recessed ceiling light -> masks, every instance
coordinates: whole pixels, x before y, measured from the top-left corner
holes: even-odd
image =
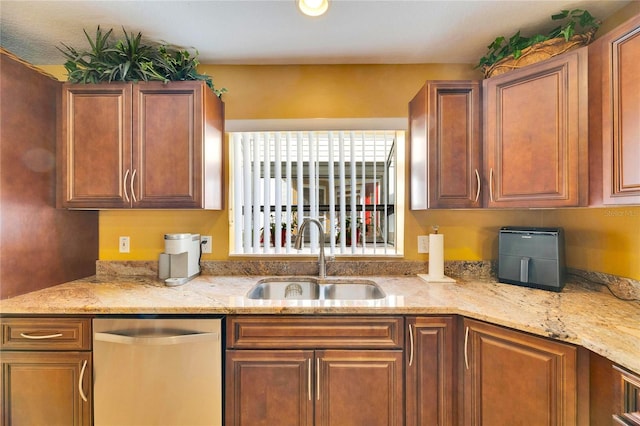
[[[298,0],[298,6],[301,12],[309,16],[319,16],[325,13],[328,9],[329,4],[329,0]]]

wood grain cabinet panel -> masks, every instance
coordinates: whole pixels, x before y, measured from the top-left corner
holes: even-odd
[[[92,383],[91,324],[88,318],[33,318],[5,317],[0,319],[2,334],[0,349],[0,393],[2,425],[65,425],[81,426],[92,424]]]
[[[603,203],[608,204],[640,204],[640,73],[639,69],[640,59],[640,16],[636,16],[624,24],[603,36],[599,41],[602,45],[602,113]]]
[[[455,352],[454,348],[456,332],[455,322],[452,317],[408,317],[406,326],[408,330],[405,356],[406,376],[406,426],[435,425],[443,426],[456,424],[455,409],[456,405],[455,382]]]
[[[509,425],[513,424],[540,425],[568,425],[577,424],[577,349],[572,346],[477,321],[465,319],[464,360],[464,418],[463,425]]]
[[[267,316],[232,316],[227,318],[227,343],[228,347],[247,349],[284,348],[337,348],[341,349],[350,348],[402,348],[404,336],[403,331],[403,318],[395,316],[322,317],[306,316],[285,316],[281,317]]]
[[[412,210],[420,210],[432,208],[463,208],[478,207],[482,206],[481,191],[481,156],[482,152],[481,139],[481,85],[479,81],[428,81],[419,91],[409,104],[410,154],[410,201]]]
[[[390,351],[382,350],[321,350],[316,352],[317,362],[315,400],[316,398],[315,425],[320,426],[345,426],[349,425],[386,426],[400,426],[404,425],[403,402],[403,355],[401,350]]]
[[[490,207],[565,207],[586,205],[588,201],[588,65],[587,48],[580,48],[527,67],[484,80],[483,85],[484,107],[484,170],[489,189],[485,193],[485,206]]]
[[[314,352],[301,350],[232,350],[226,352],[225,424],[229,426],[254,426],[265,425],[300,426],[313,425],[314,403],[313,395],[314,365]]]
[[[613,365],[614,387],[614,392],[613,417],[615,424],[619,424],[629,426],[640,426],[640,376],[630,372],[616,365]]]
[[[91,402],[92,372],[91,354],[87,352],[2,352],[1,357],[1,378],[2,386],[0,399],[2,403],[2,425],[49,425],[72,426],[91,425]]]
[[[0,350],[64,350],[78,351],[91,349],[91,320],[87,318],[3,318],[1,322],[1,330]]]
[[[132,85],[124,83],[96,84],[77,85],[65,83],[63,87],[62,104],[62,137],[58,152],[58,161],[59,177],[58,188],[59,200],[63,207],[123,208],[132,205],[124,191],[131,171],[132,128],[131,113]]]
[[[225,393],[225,422],[226,426],[255,425],[335,425],[400,426],[404,424],[403,318],[378,316],[319,317],[273,316],[228,316],[227,321],[227,339]]]
[[[71,208],[195,208],[222,209],[222,139],[224,131],[223,104],[203,82],[140,82],[99,84],[94,85],[64,84],[62,99],[63,122],[58,160],[60,172],[58,193],[60,206]]]

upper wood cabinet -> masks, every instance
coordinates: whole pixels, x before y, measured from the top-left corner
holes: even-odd
[[[640,204],[640,29],[640,14],[603,36],[600,40],[602,51],[602,112],[603,204]]]
[[[429,81],[420,90],[409,105],[410,153],[410,201],[412,210],[419,210],[431,208],[460,208],[481,207],[482,201],[480,196],[481,186],[481,85],[479,81]]]
[[[222,140],[224,132],[223,103],[203,82],[141,82],[137,83],[81,84],[64,84],[62,98],[62,122],[58,153],[58,205],[67,208],[190,208],[222,209]]]
[[[588,201],[588,61],[587,48],[580,48],[527,67],[484,80],[483,84],[484,134],[484,169],[489,190],[485,192],[485,206],[490,207],[564,207],[587,205]]]

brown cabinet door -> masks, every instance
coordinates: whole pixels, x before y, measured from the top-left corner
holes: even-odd
[[[410,152],[410,194],[411,210],[418,210],[432,208],[459,208],[480,207],[482,203],[480,196],[481,184],[481,86],[479,81],[429,81],[419,92],[409,104]]]
[[[202,105],[203,86],[200,82],[169,85],[159,82],[147,82],[133,85],[133,126],[134,130],[133,145],[133,206],[138,208],[171,207],[179,208],[200,207],[202,200],[203,104]]]
[[[570,425],[577,423],[577,352],[575,347],[476,321],[464,319],[465,328],[464,349],[464,425]]]
[[[296,426],[313,425],[313,387],[311,382],[314,376],[313,351],[293,350],[234,350],[226,352],[225,421],[226,426]]]
[[[485,120],[484,125],[484,170],[489,186],[485,199],[487,207],[564,207],[586,205],[588,201],[588,137],[587,48],[580,48],[537,64],[484,80],[483,84]]]
[[[1,352],[1,378],[0,399],[2,403],[2,425],[58,425],[62,426],[91,425],[91,403],[92,371],[91,354],[87,352]]]
[[[316,387],[315,398],[316,410],[315,417],[317,426],[395,426],[403,425],[403,358],[402,351],[366,350],[318,350],[316,354]]]
[[[640,79],[638,69],[640,61],[640,16],[637,16],[604,36],[601,41],[603,50],[602,89],[602,101],[603,173],[603,200],[605,204],[640,204]]]
[[[63,119],[58,160],[60,173],[58,186],[60,206],[70,208],[196,208],[221,209],[223,197],[222,184],[222,140],[224,132],[224,107],[220,99],[200,81],[188,82],[165,83],[160,82],[116,83],[90,85],[76,84],[64,84],[62,105]]]
[[[131,206],[129,189],[133,172],[131,162],[131,138],[132,134],[131,107],[132,85],[125,83],[112,83],[110,84],[64,84],[62,99],[62,134],[59,141],[58,158],[59,177],[58,188],[58,199],[62,207],[73,208],[123,208]]]
[[[407,319],[408,329],[405,359],[406,371],[406,426],[437,425],[445,426],[455,424],[454,411],[455,404],[454,381],[454,349],[455,323],[452,317],[411,317]]]

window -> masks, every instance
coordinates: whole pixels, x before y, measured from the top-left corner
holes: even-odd
[[[304,248],[301,253],[317,252],[320,238],[324,239],[324,244],[330,255],[401,255],[398,230],[399,209],[398,172],[398,145],[404,143],[404,131],[373,131],[236,132],[230,134],[231,148],[231,254],[298,254],[293,245],[298,228],[304,218],[311,217],[320,220],[324,227],[324,235],[320,235],[317,227],[310,226],[304,236]]]

